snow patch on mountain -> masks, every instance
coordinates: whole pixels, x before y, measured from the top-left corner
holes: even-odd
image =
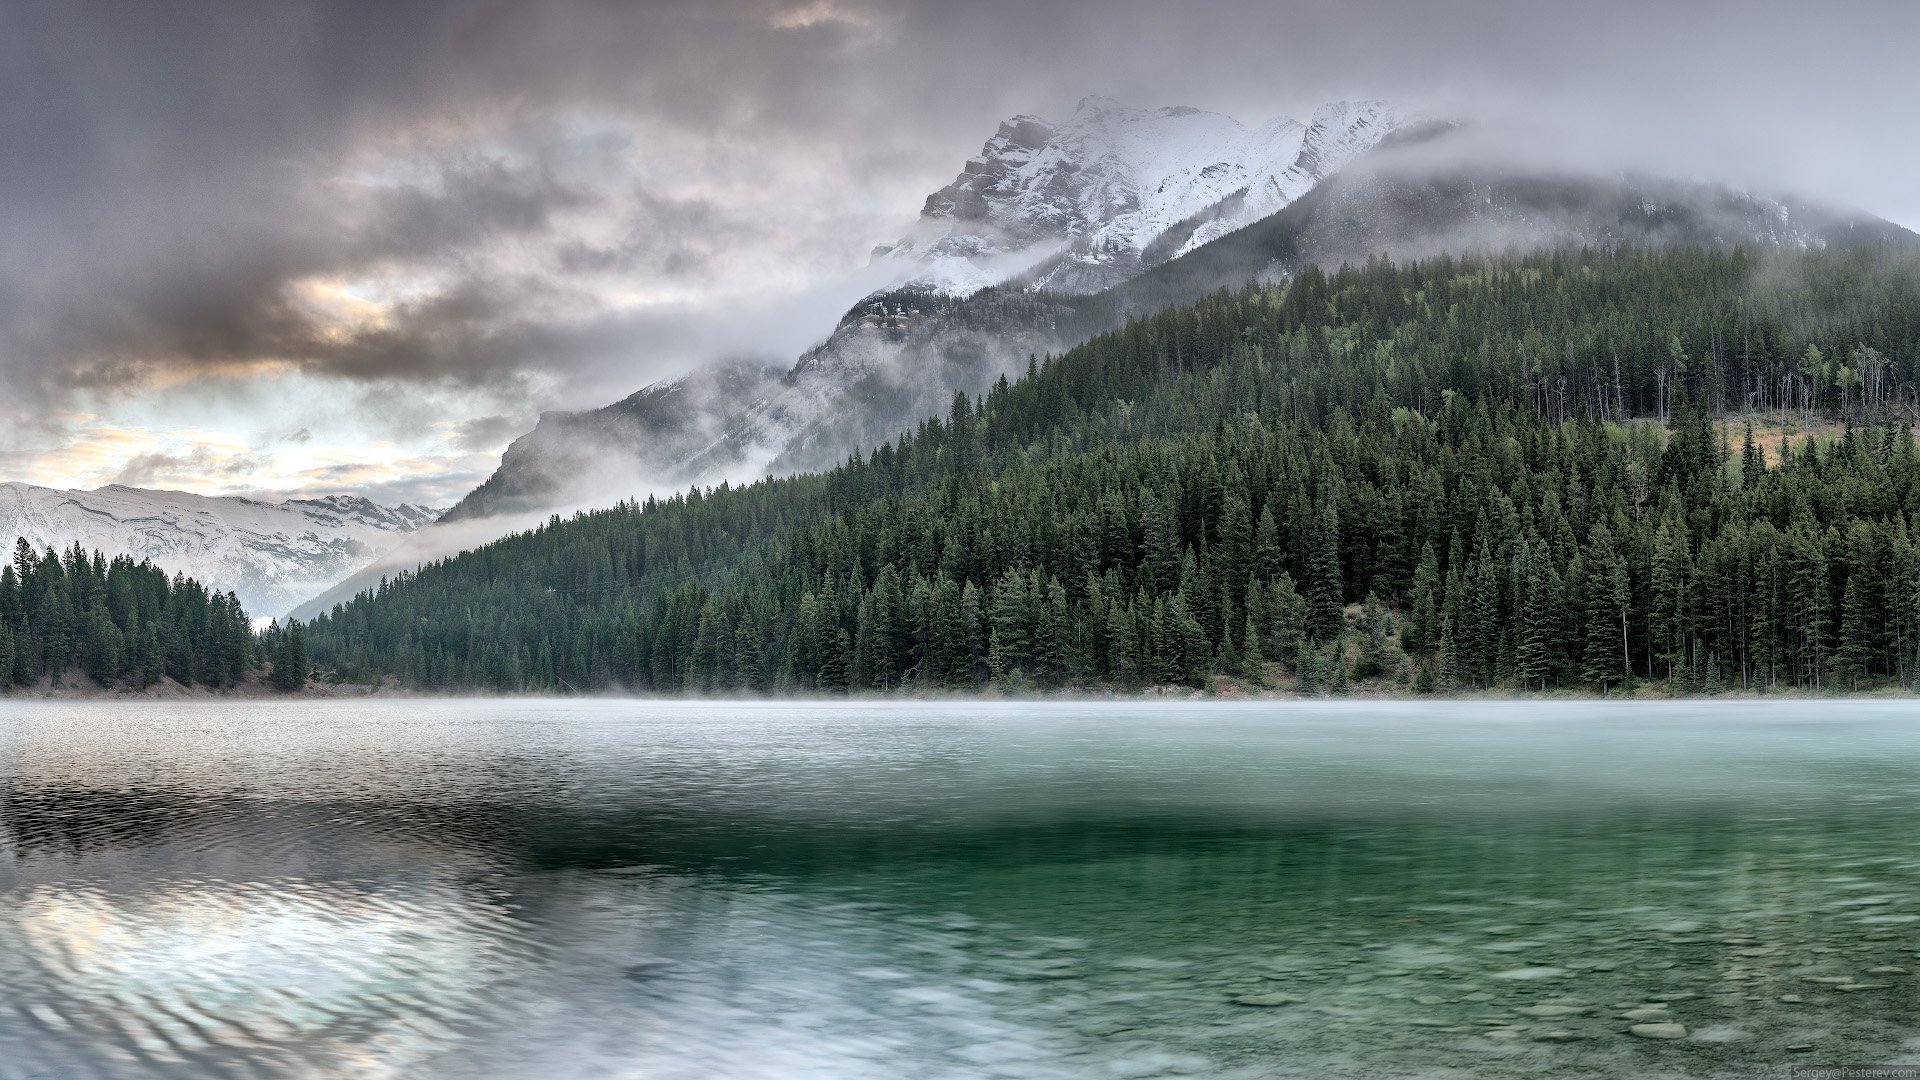
[[[409,534],[437,519],[438,511],[411,505],[384,506],[358,496],[344,495],[272,503],[237,497],[219,497],[111,485],[90,491],[59,490],[18,483],[0,483],[0,540],[9,546],[21,536],[36,548],[68,549],[76,542],[89,551],[147,559],[170,572],[184,573],[217,591],[234,591],[252,616],[281,615],[369,563]]]
[[[1351,160],[1371,149],[1404,121],[1399,111],[1386,101],[1337,102],[1319,107],[1308,124],[1282,117],[1252,129],[1227,116],[1183,106],[1139,110],[1102,97],[1089,97],[1059,126],[1026,114],[1006,120],[952,183],[929,197],[916,224],[898,243],[877,249],[874,257],[907,284],[959,296],[1017,277],[1030,287],[1084,293],[1097,291],[1276,212]]]

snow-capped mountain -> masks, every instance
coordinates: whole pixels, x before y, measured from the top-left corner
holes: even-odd
[[[508,449],[498,470],[431,528],[300,610],[302,618],[378,583],[379,577],[543,521],[547,513],[719,482],[826,468],[946,409],[955,390],[977,396],[1002,374],[1018,375],[1032,356],[1061,351],[1141,314],[1255,280],[1280,278],[1309,263],[1333,268],[1380,254],[1399,258],[1582,245],[1914,246],[1920,238],[1882,219],[1708,185],[1563,171],[1467,136],[1450,123],[1412,120],[1383,102],[1339,103],[1319,108],[1308,125],[1282,120],[1251,130],[1228,118],[1187,108],[1138,110],[1091,98],[1058,127],[1026,116],[1007,120],[954,182],[935,194],[903,241],[876,250],[876,262],[894,270],[894,286],[864,298],[788,370],[745,362],[708,365],[596,410],[550,413]]]
[[[349,494],[277,503],[112,485],[89,491],[58,490],[19,483],[0,483],[0,537],[9,550],[18,536],[38,548],[66,549],[77,541],[85,550],[148,559],[170,572],[183,573],[218,591],[234,591],[252,616],[280,615],[368,564],[407,535],[437,519],[437,511],[410,505],[389,507]]]
[[[1401,110],[1383,101],[1337,102],[1318,107],[1308,124],[1282,117],[1252,129],[1227,116],[1183,106],[1142,110],[1090,96],[1060,125],[1025,115],[1008,118],[952,183],[929,197],[918,221],[902,241],[875,250],[878,264],[892,271],[893,286],[858,303],[829,335],[785,372],[757,364],[721,364],[651,386],[600,410],[542,415],[539,426],[510,446],[496,475],[450,511],[452,520],[530,513],[639,493],[642,488],[754,475],[771,461],[787,466],[827,464],[846,447],[891,437],[900,417],[917,415],[929,393],[944,399],[1027,359],[1081,339],[1059,298],[1099,293],[1287,206],[1406,124]],[[975,298],[959,321],[945,318],[958,301],[990,285],[1012,285],[1002,296]],[[856,441],[822,437],[829,422]],[[913,372],[903,384],[900,368],[909,355]]]
[[[929,197],[917,223],[900,242],[876,249],[875,259],[907,284],[961,296],[1019,275],[1030,287],[1077,293],[1095,292],[1278,211],[1385,138],[1403,122],[1399,109],[1382,101],[1336,102],[1321,106],[1307,124],[1283,117],[1249,129],[1230,117],[1189,107],[1131,109],[1107,98],[1088,97],[1069,119],[1057,125],[1025,114],[1006,120],[952,183]]]

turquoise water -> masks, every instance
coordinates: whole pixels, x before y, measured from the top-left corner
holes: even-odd
[[[351,703],[0,703],[0,1077],[569,1077],[1750,1076],[1795,1065],[1919,1061],[1920,728],[1908,703],[1514,704],[939,704],[366,701]]]

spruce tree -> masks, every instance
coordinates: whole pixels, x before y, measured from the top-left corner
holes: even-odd
[[[1524,561],[1524,590],[1519,620],[1519,643],[1516,652],[1516,677],[1523,687],[1544,690],[1550,675],[1551,659],[1548,644],[1550,614],[1555,600],[1542,567],[1542,559],[1529,553]]]
[[[1426,656],[1431,654],[1438,644],[1439,605],[1441,586],[1437,559],[1432,544],[1423,543],[1419,562],[1413,577],[1410,611],[1402,626],[1401,637],[1402,650],[1410,656]]]
[[[1675,520],[1676,514],[1663,519],[1655,535],[1651,570],[1652,612],[1652,634],[1656,656],[1664,666],[1665,673],[1670,679],[1683,655],[1684,646],[1690,635],[1689,618],[1693,608],[1688,589],[1691,567],[1688,538],[1684,522]]]
[[[994,682],[1004,684],[1015,682],[1029,661],[1031,604],[1029,599],[1026,576],[1010,567],[995,584],[990,604],[989,618],[991,635],[988,656],[989,669]]]
[[[1275,581],[1285,570],[1284,556],[1279,539],[1277,524],[1270,503],[1262,507],[1255,532],[1255,543],[1253,561],[1253,572],[1259,582]]]
[[[1141,496],[1141,524],[1143,555],[1140,570],[1142,581],[1151,596],[1159,597],[1173,590],[1178,583],[1184,546],[1172,506],[1157,498],[1151,490]]]
[[[1331,502],[1326,502],[1317,515],[1309,556],[1306,598],[1307,604],[1307,635],[1315,642],[1329,640],[1344,629],[1344,599],[1339,555],[1340,539],[1338,515]]]
[[[1254,526],[1245,488],[1246,480],[1236,467],[1227,474],[1218,531],[1219,543],[1213,554],[1213,568],[1220,580],[1226,582],[1234,604],[1245,604],[1244,584],[1252,572],[1254,560]]]
[[[1361,680],[1376,679],[1388,674],[1388,650],[1386,638],[1390,630],[1390,618],[1375,593],[1369,593],[1362,609],[1361,618],[1362,641],[1353,676]]]
[[[297,620],[291,619],[277,630],[277,644],[272,659],[271,683],[274,688],[283,691],[293,691],[301,688],[306,684],[309,665],[302,624]],[[546,681],[551,681],[551,655],[546,652],[544,640],[541,646],[545,657]]]
[[[1258,617],[1250,611],[1244,623],[1240,674],[1249,682],[1257,685],[1265,682],[1265,650],[1260,633]],[[1257,592],[1257,583],[1252,589]]]
[[[1589,557],[1585,568],[1583,614],[1586,627],[1582,672],[1585,680],[1598,686],[1603,694],[1610,686],[1621,687],[1627,677],[1623,660],[1627,595],[1625,568],[1617,555],[1611,532],[1603,522],[1595,525],[1589,539]]]
[[[1303,640],[1297,647],[1293,663],[1294,672],[1296,677],[1296,692],[1302,696],[1314,696],[1318,694],[1322,686],[1320,660],[1314,648]]]

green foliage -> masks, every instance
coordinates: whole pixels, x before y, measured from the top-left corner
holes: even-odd
[[[310,673],[310,665],[303,628],[297,620],[289,620],[285,627],[273,623],[262,635],[260,652],[269,660],[271,667],[268,680],[272,687],[283,692],[298,690],[305,686]]]
[[[1620,691],[1643,679],[1672,686],[1851,688],[1912,681],[1920,661],[1920,560],[1910,536],[1920,505],[1920,460],[1903,407],[1920,393],[1920,267],[1885,253],[1818,253],[1762,262],[1738,251],[1670,250],[1565,253],[1302,272],[1284,287],[1225,292],[1107,333],[829,472],[706,490],[574,516],[403,575],[307,626],[313,660],[349,680],[393,674],[416,688],[489,691],[808,692],[1207,683],[1216,671],[1263,679],[1269,662],[1292,668],[1306,694],[1354,673],[1321,654],[1347,630],[1346,606],[1373,597],[1360,619],[1359,680],[1400,678],[1392,623],[1419,685]],[[1789,410],[1850,421],[1842,438],[1733,455],[1712,420],[1732,408]]]
[[[103,684],[150,685],[168,676],[185,685],[230,687],[240,680],[251,665],[255,640],[236,595],[211,592],[189,578],[168,575],[148,562],[136,563],[123,555],[107,562],[98,551],[88,554],[78,544],[63,554],[50,549],[36,553],[23,537],[16,542],[12,563],[0,569],[0,690],[78,671]]]

